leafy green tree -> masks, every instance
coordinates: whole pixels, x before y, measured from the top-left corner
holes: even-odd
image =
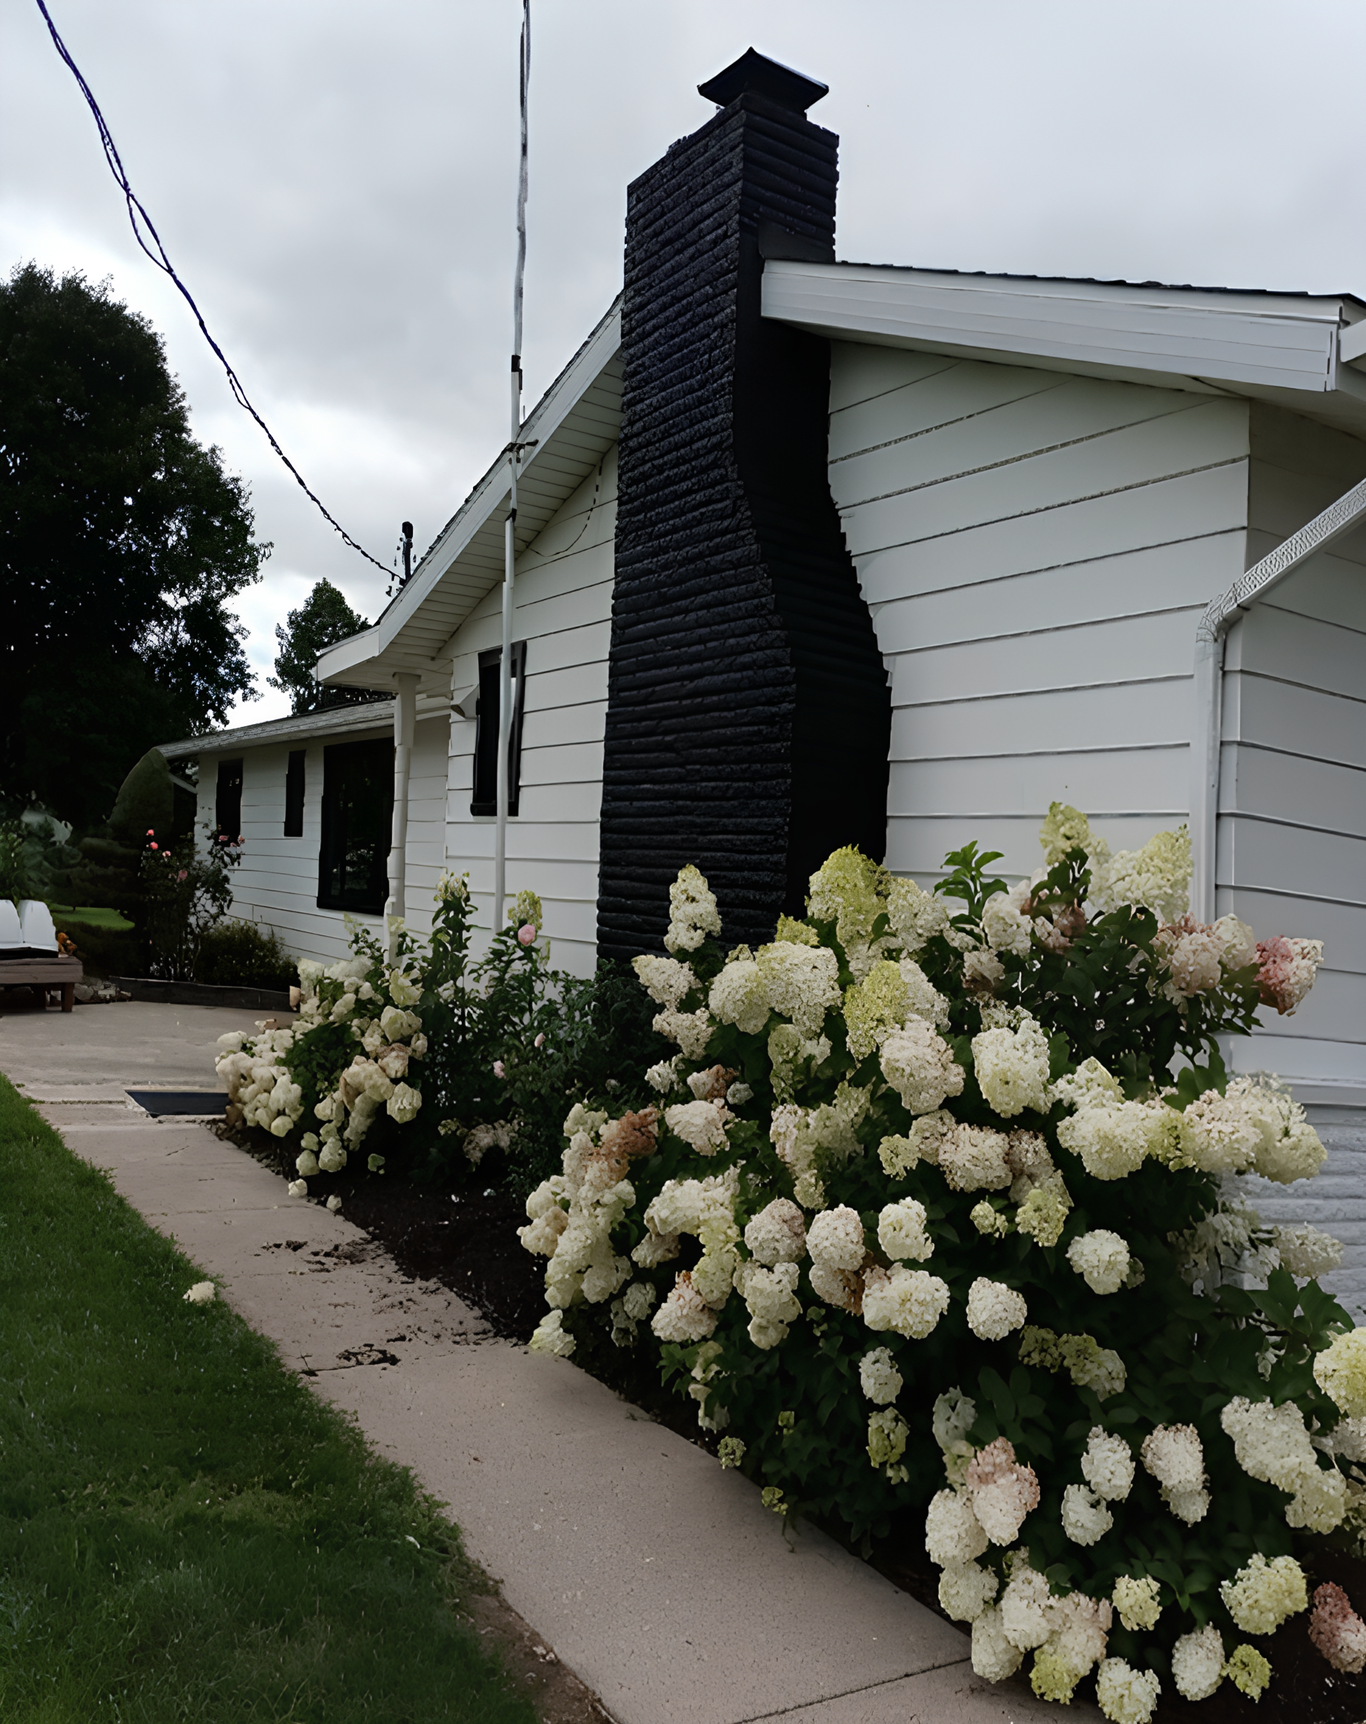
[[[146,320],[112,298],[107,286],[26,263],[0,283],[0,579],[7,600],[0,656],[6,697],[0,705],[0,797],[23,804],[35,799],[79,827],[106,819],[129,767],[153,744],[220,726],[237,696],[253,696],[253,678],[241,646],[244,631],[227,604],[256,579],[270,547],[253,541],[253,516],[244,482],[224,471],[220,453],[192,438],[184,395],[167,368],[162,340]]]
[[[353,610],[341,592],[324,578],[317,582],[302,606],[288,613],[286,625],[275,625],[279,651],[275,660],[276,676],[267,679],[271,686],[291,696],[293,713],[298,714],[375,698],[370,691],[324,686],[316,678],[316,661],[321,652],[340,641],[369,627],[368,621]]]

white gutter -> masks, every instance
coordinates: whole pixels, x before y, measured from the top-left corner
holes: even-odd
[[[417,686],[421,679],[417,673],[399,672],[393,676],[398,690],[394,708],[394,794],[392,818],[392,839],[388,867],[390,894],[385,907],[385,921],[388,932],[388,959],[391,966],[396,960],[400,932],[399,923],[406,915],[406,844],[411,758],[415,732]]]
[[[1222,736],[1222,687],[1225,637],[1233,622],[1307,559],[1362,523],[1366,513],[1366,482],[1361,481],[1249,570],[1208,605],[1197,628],[1195,647],[1196,728],[1192,746],[1193,772],[1191,815],[1192,862],[1192,912],[1199,921],[1213,922],[1216,911],[1216,860]]]

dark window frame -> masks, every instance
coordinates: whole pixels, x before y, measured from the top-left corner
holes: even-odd
[[[381,915],[389,894],[388,863],[392,834],[394,744],[391,736],[329,745],[323,750],[323,782],[317,908]]]
[[[494,816],[497,812],[497,752],[501,648],[493,648],[478,655],[479,695],[476,707],[476,729],[472,796],[470,811],[472,816]],[[512,642],[511,661],[513,692],[509,784],[509,816],[515,816],[519,813],[521,751],[526,679],[526,640]]]
[[[306,749],[289,750],[286,769],[283,833],[284,837],[303,837],[304,821],[306,774]]]
[[[215,808],[216,835],[236,844],[242,833],[242,802],[244,771],[244,758],[219,758],[217,765]]]

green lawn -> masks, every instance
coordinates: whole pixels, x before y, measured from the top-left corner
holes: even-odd
[[[369,1454],[358,1434],[279,1364],[271,1349],[221,1302],[196,1307],[182,1295],[201,1275],[64,1145],[0,1077],[0,1717],[8,1724],[160,1724],[164,1721],[414,1724],[533,1724],[534,1715],[454,1612],[460,1597],[481,1584],[461,1555],[457,1536],[402,1470]]]
[[[131,930],[134,924],[114,909],[107,907],[69,907],[50,902],[48,906],[58,926],[90,926],[121,931]]]

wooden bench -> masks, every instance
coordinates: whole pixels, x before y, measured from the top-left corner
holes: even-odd
[[[6,958],[0,953],[0,988],[31,988],[41,1008],[46,1009],[49,989],[60,987],[61,993],[61,1007],[64,1012],[71,1012],[74,1006],[76,984],[83,978],[83,967],[79,959],[60,955]]]

